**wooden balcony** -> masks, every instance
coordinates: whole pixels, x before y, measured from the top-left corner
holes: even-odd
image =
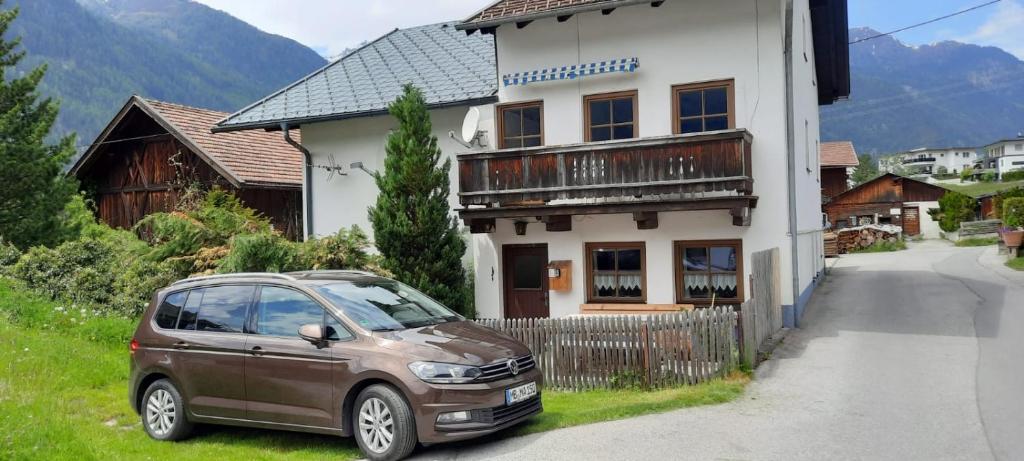
[[[475,232],[487,232],[494,218],[570,216],[576,214],[617,213],[632,212],[638,223],[651,217],[650,212],[698,209],[729,209],[737,225],[749,225],[749,209],[756,205],[756,197],[752,196],[753,177],[751,167],[751,134],[744,129],[706,133],[558,146],[545,146],[462,154],[458,156],[460,214]]]

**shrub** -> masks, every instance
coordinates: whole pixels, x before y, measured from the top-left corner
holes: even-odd
[[[981,179],[982,182],[993,182],[997,179],[996,174],[995,172],[990,171],[982,174]]]
[[[1008,198],[1003,201],[1003,222],[1007,227],[1019,229],[1024,227],[1024,197],[1015,197],[1011,198]]]
[[[360,269],[370,267],[372,260],[368,251],[370,244],[368,237],[358,226],[354,225],[349,230],[341,229],[334,235],[308,240],[300,248],[300,256],[302,264],[307,269],[319,270],[342,269]]]
[[[111,299],[111,289],[121,261],[115,254],[117,249],[107,242],[95,239],[81,240],[66,242],[52,249],[40,246],[33,247],[21,257],[11,270],[12,275],[24,281],[29,287],[37,290],[54,299],[66,299],[74,302],[91,303],[106,305]]]
[[[1005,199],[1016,197],[1024,197],[1024,187],[1017,187],[999,192],[993,197],[993,214],[995,218],[1002,219],[1003,203]]]
[[[852,250],[853,253],[865,253],[888,252],[903,250],[907,248],[906,243],[902,240],[890,241],[880,240],[867,247],[863,247]]]
[[[936,170],[936,174],[939,175],[944,175],[948,174],[948,168],[944,166],[938,166]]]
[[[973,168],[968,167],[963,169],[960,173],[960,179],[962,183],[971,179],[974,173],[974,172]]]
[[[269,233],[260,233],[256,234],[241,234],[232,238],[229,252],[226,257],[221,260],[217,271],[222,273],[241,272],[281,272],[295,269],[299,265],[297,244],[289,241],[280,236]]]
[[[949,191],[944,194],[939,200],[939,209],[929,209],[928,212],[935,221],[938,221],[941,229],[946,232],[953,232],[958,230],[961,222],[965,221],[969,221],[973,219],[977,204],[974,198],[968,196],[957,192]]]
[[[1024,180],[1024,170],[1018,170],[1016,171],[1012,171],[1003,173],[1001,177],[1001,181],[1006,182],[1017,181]]]
[[[12,243],[7,241],[0,237],[0,269],[12,265],[17,262],[21,255],[21,251]]]

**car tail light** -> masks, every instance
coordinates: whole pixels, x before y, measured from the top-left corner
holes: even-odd
[[[130,342],[129,347],[131,355],[132,354],[133,354],[138,350],[139,346],[139,342],[135,339],[133,338]]]

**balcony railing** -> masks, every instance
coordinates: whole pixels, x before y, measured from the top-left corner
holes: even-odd
[[[910,158],[902,160],[903,165],[904,164],[927,163],[934,163],[937,159],[934,157],[917,157],[913,158]]]
[[[463,206],[476,205],[503,206],[533,202],[566,199],[626,197],[718,191],[733,192],[737,195],[750,195],[752,191],[751,150],[752,136],[745,129],[705,133],[558,146],[546,146],[462,154],[458,156],[460,202]]]

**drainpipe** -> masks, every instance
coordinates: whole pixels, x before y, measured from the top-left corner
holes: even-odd
[[[788,172],[787,176],[789,220],[789,233],[791,242],[792,280],[793,301],[792,310],[792,327],[799,327],[798,317],[800,292],[799,273],[799,263],[796,190],[796,175],[795,128],[793,101],[794,96],[792,71],[793,61],[792,45],[793,39],[793,0],[787,0],[785,8],[784,62],[785,68],[785,91],[787,155],[787,162]]]
[[[283,133],[284,140],[303,154],[304,158],[304,174],[303,178],[304,198],[303,203],[304,237],[308,240],[313,231],[313,218],[311,210],[312,206],[312,158],[309,150],[290,136],[288,123],[281,123],[281,129]]]

